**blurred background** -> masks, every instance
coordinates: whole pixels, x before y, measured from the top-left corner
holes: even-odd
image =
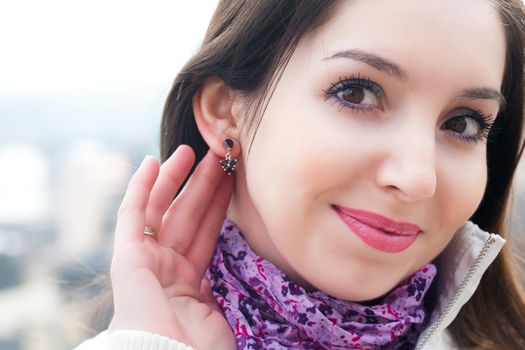
[[[159,125],[164,102],[176,73],[200,44],[217,0],[182,1],[164,0],[139,1],[103,0],[20,0],[0,2],[0,200],[0,350],[70,350],[91,332],[86,315],[97,299],[98,286],[85,286],[96,276],[107,271],[117,210],[129,178],[145,155],[151,154],[159,158]]]
[[[181,1],[134,1],[20,0],[0,4],[0,154],[0,350],[69,350],[98,329],[90,327],[86,313],[95,309],[100,289],[88,283],[108,270],[116,212],[130,176],[146,154],[159,155],[159,125],[163,104],[176,73],[198,46],[217,0]],[[522,170],[516,198],[520,208],[524,207],[525,183]],[[514,224],[521,231],[523,222],[518,209]]]

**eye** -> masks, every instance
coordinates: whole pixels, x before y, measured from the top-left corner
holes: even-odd
[[[457,115],[447,120],[441,127],[441,129],[451,131],[454,135],[456,137],[462,141],[473,143],[487,139],[490,130],[492,125],[491,116],[487,115],[480,111],[465,110],[459,115]]]
[[[340,108],[350,108],[355,111],[371,111],[379,109],[382,110],[382,102],[384,99],[384,94],[382,89],[374,82],[366,78],[362,78],[358,76],[357,78],[352,77],[348,78],[342,78],[336,83],[332,84],[330,88],[324,91],[328,99],[335,99],[339,104]]]

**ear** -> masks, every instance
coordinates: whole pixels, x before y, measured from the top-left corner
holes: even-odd
[[[239,94],[234,91],[230,88],[218,77],[210,77],[203,83],[201,87],[193,97],[192,101],[193,105],[193,110],[197,126],[203,138],[213,152],[220,157],[224,157],[226,150],[223,144],[224,140],[228,138],[232,139],[234,143],[231,152],[232,157],[236,157],[240,152],[240,129],[237,121],[240,99]]]

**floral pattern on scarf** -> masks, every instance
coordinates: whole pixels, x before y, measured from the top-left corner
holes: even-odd
[[[372,306],[334,298],[320,291],[307,291],[293,282],[282,272],[269,262],[255,254],[249,247],[242,234],[230,220],[226,219],[223,224],[215,253],[207,274],[214,295],[221,307],[235,335],[238,349],[338,349],[387,350],[413,349],[419,335],[426,323],[425,296],[436,274],[436,267],[432,264],[426,265],[383,297],[379,303]]]

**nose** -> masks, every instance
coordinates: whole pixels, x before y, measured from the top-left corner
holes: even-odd
[[[435,141],[434,137],[423,137],[423,135],[411,136],[404,135],[397,138],[396,142],[392,142],[386,151],[377,172],[376,180],[379,186],[396,196],[401,200],[407,202],[416,202],[433,197],[436,191],[437,181],[436,159],[435,152]]]

